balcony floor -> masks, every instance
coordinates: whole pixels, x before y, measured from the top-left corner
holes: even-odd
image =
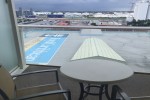
[[[120,83],[117,83],[128,95],[133,97],[134,96],[141,96],[150,95],[150,79],[149,75],[136,74],[135,76],[134,74],[132,78],[131,76],[131,78]],[[50,75],[45,73],[45,74],[42,75],[40,74],[35,75],[35,77],[31,76],[28,77],[26,76],[21,79],[16,79],[15,82],[17,83],[17,87],[19,88],[31,86],[34,84],[38,85],[39,84],[44,84],[50,82],[52,79],[53,81],[54,75],[50,76]],[[79,95],[80,91],[78,82],[70,80],[65,77],[59,72],[59,76],[61,84],[64,89],[70,89],[72,94],[72,100],[78,100]],[[50,69],[55,67],[45,67],[29,66],[25,71],[25,72],[36,71],[34,70],[45,69]],[[89,96],[84,100],[98,100],[98,97],[96,96]],[[111,91],[111,85],[113,84],[109,85],[109,91]],[[104,95],[104,100],[106,100],[105,97]],[[41,77],[45,76],[44,77],[44,78]]]

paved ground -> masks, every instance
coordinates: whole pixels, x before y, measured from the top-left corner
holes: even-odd
[[[81,37],[80,32],[72,32],[74,33],[69,33],[69,35],[68,37],[60,49],[56,54],[49,64],[59,65],[61,66],[66,62],[70,61],[70,60],[73,56],[82,43],[85,39],[91,37],[95,37],[99,38],[103,40],[111,47],[120,55],[125,59],[127,63],[134,71],[139,72],[150,72],[150,37],[150,33],[142,32],[143,33],[137,32],[127,32],[129,33],[123,32],[103,32],[102,34],[93,36],[92,35],[82,36]],[[100,57],[99,59],[101,59]]]
[[[83,35],[78,31],[68,32],[70,31],[65,32],[65,31],[60,32],[58,31],[53,31],[51,32],[43,30],[44,31],[35,31],[34,29],[29,31],[24,36],[24,41],[27,42],[37,37],[41,36],[41,35],[46,33],[59,34],[69,34],[68,38],[66,40],[60,49],[53,58],[49,64],[63,65],[63,64],[71,59],[77,50],[85,39],[91,37],[95,37],[99,38],[103,40],[119,54],[126,60],[127,64],[137,72],[150,72],[150,33],[142,32],[103,32],[99,34],[101,35],[95,34],[97,35]]]

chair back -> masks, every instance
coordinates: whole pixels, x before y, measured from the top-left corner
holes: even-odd
[[[15,87],[14,82],[11,76],[7,70],[3,67],[2,66],[1,64],[0,66],[0,99],[2,96],[4,100],[6,100],[13,99],[15,95]]]

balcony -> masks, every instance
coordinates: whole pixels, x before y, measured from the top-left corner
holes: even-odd
[[[75,26],[62,26],[32,25],[19,25],[19,27],[23,36],[24,46],[25,53],[33,46],[40,42],[38,41],[42,41],[46,36],[53,36],[66,35],[66,36],[64,40],[56,50],[53,55],[49,58],[47,63],[41,63],[37,62],[29,63],[27,60],[27,64],[36,64],[53,65],[56,65],[61,66],[67,62],[70,61],[73,56],[85,39],[92,37],[95,37],[101,39],[106,43],[123,58],[124,58],[126,62],[136,73],[129,79],[125,81],[118,83],[117,83],[128,95],[132,97],[143,96],[149,95],[150,93],[149,88],[150,90],[150,85],[148,84],[150,79],[148,73],[150,72],[150,67],[149,69],[150,63],[149,64],[150,59],[150,55],[149,53],[150,49],[149,45],[150,45],[150,32],[149,28],[145,27],[112,27],[108,26],[104,27],[97,27],[81,26],[83,27]],[[77,82],[70,80],[59,73],[61,81],[63,88],[70,89],[72,93],[72,96],[73,100],[77,100],[80,92],[79,86]],[[24,72],[28,71],[40,69],[46,69],[41,67],[36,67],[32,65]],[[97,33],[86,33],[83,31],[84,29],[89,31],[89,29],[98,31]],[[94,96],[89,96],[88,95],[87,100],[97,100],[98,98]],[[32,85],[32,83],[28,83],[24,82],[25,83],[20,85],[20,88],[25,85],[27,84]],[[98,91],[95,89],[91,91]],[[141,100],[139,99],[132,99],[135,100]],[[147,73],[147,74],[143,74],[143,73]],[[40,81],[36,83],[40,83]],[[26,57],[27,59],[27,54]]]
[[[150,84],[149,86],[150,80],[149,76],[150,68],[149,70],[150,62],[150,52],[149,54],[150,48],[150,28],[148,27],[136,27],[114,26],[116,27],[110,26],[56,26],[50,25],[52,26],[44,25],[18,25],[20,29],[20,35],[22,36],[24,52],[27,64],[34,64],[53,65],[57,65],[61,66],[62,65],[68,61],[70,61],[73,56],[85,39],[92,37],[95,37],[101,39],[106,43],[115,51],[122,57],[125,59],[127,64],[136,72],[134,76],[127,80],[119,83],[117,83],[128,95],[132,97],[141,96],[145,96],[150,94]],[[48,57],[48,59],[46,63],[41,62],[37,61],[33,62],[30,62],[33,54],[35,55],[33,56],[38,56],[39,54],[33,50],[30,51],[32,55],[27,55],[27,51],[31,49],[33,47],[38,44],[42,44],[41,41],[45,40],[46,36],[47,37],[53,36],[52,37],[62,36],[62,34],[65,38],[53,52],[52,56]],[[12,57],[8,52],[8,59],[9,58],[11,57],[12,64],[14,59],[17,59],[12,67],[16,65],[24,65],[19,63],[22,61],[19,61],[22,55],[21,52],[15,52],[20,50],[21,50],[19,46],[20,46],[17,39],[20,38],[16,33],[15,27],[12,27],[13,31],[13,36],[16,37],[16,41],[12,41],[14,45],[9,44],[11,45],[5,46],[7,47],[12,46],[13,48],[12,48],[6,50],[11,50],[9,52],[14,53],[15,57]],[[73,100],[77,100],[79,95],[79,86],[76,81],[72,81],[65,77],[61,74],[59,73],[61,81],[63,88],[70,89],[72,93],[72,96]],[[31,81],[26,81],[29,79],[25,77],[21,80],[16,79],[16,81],[24,81],[23,84],[18,84],[19,87],[25,86],[32,85],[33,82],[37,81],[36,84],[38,84],[42,82],[46,83],[48,79],[49,81],[49,76],[47,76],[45,81],[41,81],[36,77],[29,77],[33,80]],[[24,72],[28,72],[32,70],[43,69],[49,69],[47,68],[31,65]],[[82,30],[90,30],[97,30],[100,32],[92,33],[87,33]],[[96,97],[89,96],[88,95],[87,100],[95,100],[98,98]],[[12,10],[15,8],[9,7],[12,9],[9,9],[11,13],[7,15],[9,16],[13,16]],[[9,35],[4,38],[11,40],[13,40],[14,39],[8,37],[8,36],[12,37],[12,34],[7,34]],[[45,42],[46,44],[47,45],[42,45],[42,47],[47,48],[49,43]],[[12,26],[15,26],[15,22],[13,19],[12,24]],[[9,18],[8,17],[5,21],[7,22]],[[4,30],[11,29],[9,27]],[[20,57],[16,57],[17,53]],[[5,12],[6,9],[1,9]],[[7,33],[11,33],[9,32],[4,32],[4,34]],[[1,53],[3,53],[7,54],[7,52],[3,52]],[[40,49],[34,49],[38,51]],[[27,58],[31,58],[28,61]],[[11,22],[8,23],[8,27],[10,23]],[[55,42],[53,41],[53,46]],[[44,49],[42,48],[42,50],[46,50]],[[8,60],[6,57],[6,61]],[[94,90],[92,91],[96,91],[98,90]],[[10,3],[9,6],[11,6]],[[16,44],[16,48],[14,48],[15,47]],[[11,52],[13,50],[15,51]],[[48,50],[45,51],[48,52]],[[11,41],[6,41],[9,42]]]

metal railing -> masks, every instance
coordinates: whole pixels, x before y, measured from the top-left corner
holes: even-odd
[[[49,25],[18,25],[18,27],[23,28],[21,27],[26,28],[49,28],[64,29],[101,29],[107,31],[111,30],[118,31],[146,31],[150,32],[150,27],[140,27],[126,26],[63,26]]]

